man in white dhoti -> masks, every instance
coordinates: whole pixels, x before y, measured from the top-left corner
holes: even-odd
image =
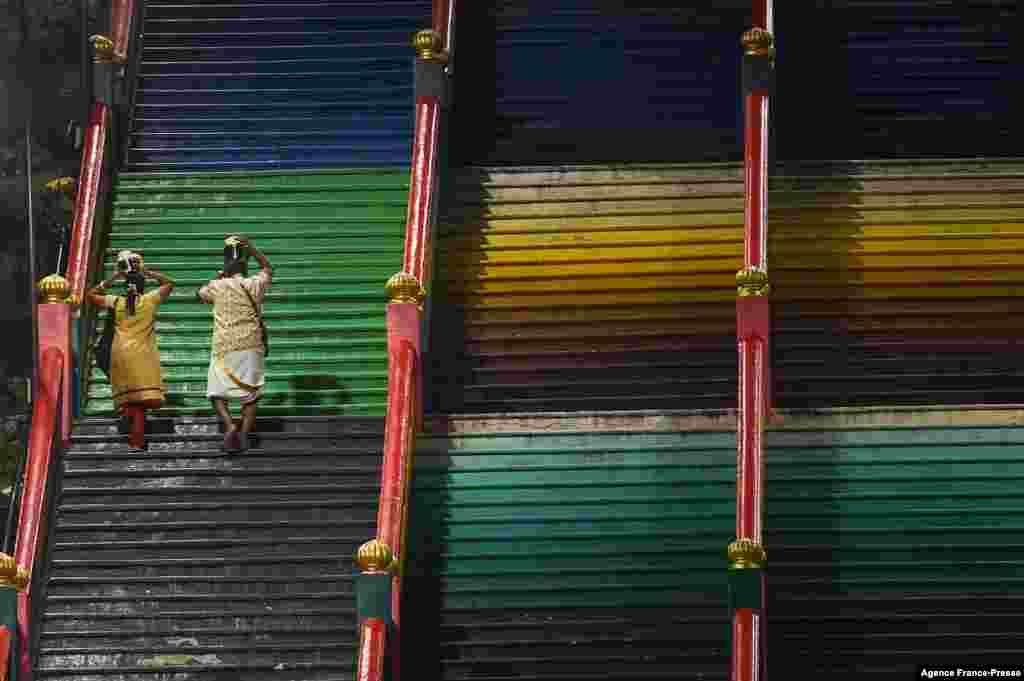
[[[224,270],[196,293],[200,300],[213,305],[214,325],[208,380],[207,394],[224,425],[225,433],[223,447],[228,452],[245,451],[249,446],[249,435],[255,422],[257,402],[262,395],[264,383],[265,335],[262,319],[262,303],[272,281],[272,267],[266,257],[243,237],[231,235],[225,239]],[[236,426],[227,404],[228,399],[238,399],[241,404],[241,430]],[[262,271],[249,278],[247,268],[249,254],[259,262]]]

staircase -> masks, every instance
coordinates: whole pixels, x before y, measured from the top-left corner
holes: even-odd
[[[240,173],[175,176],[122,174],[118,179],[107,264],[110,273],[118,250],[128,248],[142,252],[147,264],[176,280],[177,289],[159,311],[157,330],[167,394],[164,416],[201,415],[213,413],[205,395],[212,327],[212,309],[198,300],[195,292],[222,268],[223,235],[233,232],[246,233],[274,264],[274,282],[264,303],[264,316],[271,337],[265,391],[259,412],[264,415],[384,415],[387,372],[384,282],[401,267],[408,172],[402,168],[354,172],[326,170],[279,174]],[[111,415],[113,408],[107,376],[93,369],[85,412],[91,416]],[[250,275],[260,266],[251,260]]]
[[[141,250],[148,265],[175,278],[178,288],[161,310],[157,327],[168,394],[165,417],[211,415],[205,388],[212,320],[209,308],[198,301],[194,292],[222,268],[223,236],[238,232],[250,237],[275,266],[275,280],[263,309],[272,340],[262,415],[384,415],[386,397],[385,281],[401,268],[413,125],[413,32],[430,25],[430,0],[400,0],[386,3],[253,1],[241,3],[182,3],[175,0],[147,0],[142,23],[135,104],[121,172],[115,181],[107,274],[119,249]],[[113,407],[106,377],[93,370],[87,390],[87,416],[109,416]]]
[[[48,536],[49,559],[36,672],[40,679],[91,681],[341,681],[353,678],[357,643],[352,557],[359,544],[375,536],[387,381],[385,281],[401,269],[413,128],[413,33],[431,23],[430,0],[298,2],[184,3],[174,0],[147,0],[140,30],[134,108],[121,169],[113,184],[110,232],[105,241],[105,274],[109,276],[119,249],[141,251],[148,266],[172,277],[178,286],[160,310],[156,327],[168,402],[148,419],[148,453],[131,454],[113,416],[110,384],[102,373],[89,366],[81,420],[62,462],[63,475]],[[223,237],[234,232],[247,235],[274,265],[274,282],[263,305],[271,350],[253,450],[233,457],[219,452],[220,432],[205,394],[213,314],[194,294],[222,268]]]
[[[42,623],[37,678],[55,680],[186,679],[200,681],[343,681],[354,677],[357,632],[352,577],[354,551],[374,534],[380,471],[381,419],[304,418],[258,421],[259,443],[243,456],[220,453],[217,425],[210,419],[153,419],[148,454],[130,453],[113,419],[89,419],[80,425],[63,460],[63,486],[50,536],[51,564]]]

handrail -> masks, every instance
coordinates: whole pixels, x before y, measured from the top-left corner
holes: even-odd
[[[82,302],[91,277],[95,277],[102,262],[100,240],[94,232],[101,197],[109,185],[110,176],[115,166],[111,126],[115,124],[112,103],[106,95],[111,89],[109,81],[115,72],[126,60],[132,21],[136,0],[114,0],[111,4],[111,39],[98,38],[93,40],[94,82],[94,98],[90,118],[85,133],[68,255],[67,276],[72,300]],[[85,396],[88,379],[90,340],[94,329],[95,315],[89,314],[81,318],[78,328],[80,351],[77,364],[81,370],[79,400]],[[69,380],[73,369],[70,360],[65,370]]]
[[[403,269],[388,281],[389,302],[387,312],[389,364],[388,369],[388,398],[376,543],[393,553],[389,616],[390,624],[374,617],[367,617],[361,621],[356,673],[357,681],[381,681],[387,660],[391,679],[397,681],[400,677],[401,593],[410,487],[415,439],[423,418],[422,346],[423,306],[431,277],[434,229],[436,221],[441,121],[446,95],[446,77],[444,70],[448,55],[445,49],[449,28],[454,26],[455,0],[433,0],[432,31],[417,32],[414,42],[417,52],[414,124]]]
[[[19,511],[18,533],[14,557],[17,568],[25,573],[29,581],[26,589],[18,594],[17,618],[20,649],[18,664],[18,681],[31,681],[33,670],[35,619],[32,615],[32,590],[40,584],[39,557],[44,549],[44,527],[49,519],[47,509],[54,496],[51,491],[53,454],[55,448],[60,446],[59,429],[59,415],[62,410],[61,397],[66,354],[58,348],[50,347],[41,353],[39,364],[39,387],[34,398],[30,436],[24,476],[24,490]]]
[[[732,633],[731,680],[736,681],[754,681],[766,678],[765,593],[764,569],[767,557],[763,546],[764,472],[764,426],[771,409],[770,362],[770,309],[767,264],[767,224],[768,106],[773,67],[772,0],[753,0],[753,27],[744,33],[741,40],[744,48],[743,81],[745,160],[744,268],[737,273],[737,339],[739,351],[737,446],[736,538],[727,548]]]

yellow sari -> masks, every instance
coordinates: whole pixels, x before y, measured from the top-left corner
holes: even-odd
[[[136,298],[135,315],[128,315],[127,298],[119,296],[105,296],[106,307],[114,310],[116,327],[111,352],[111,377],[112,393],[115,405],[119,410],[124,406],[141,403],[153,409],[163,405],[165,398],[165,386],[162,379],[159,351],[156,338],[155,323],[157,310],[162,301],[159,290],[154,290]]]

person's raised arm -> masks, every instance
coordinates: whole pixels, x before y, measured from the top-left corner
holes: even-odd
[[[102,292],[111,286],[115,281],[124,277],[124,272],[116,272],[113,276],[106,280],[101,281],[95,286],[88,290],[85,297],[88,302],[94,306],[103,308],[106,307],[106,297]]]
[[[161,301],[166,301],[170,295],[175,285],[174,281],[160,272],[152,269],[147,269],[142,273],[146,276],[155,279],[160,285],[159,291],[161,299]]]
[[[242,242],[247,248],[249,252],[257,261],[260,265],[263,271],[266,271],[268,275],[272,275],[273,269],[271,264],[264,254],[248,241],[243,239]]]

